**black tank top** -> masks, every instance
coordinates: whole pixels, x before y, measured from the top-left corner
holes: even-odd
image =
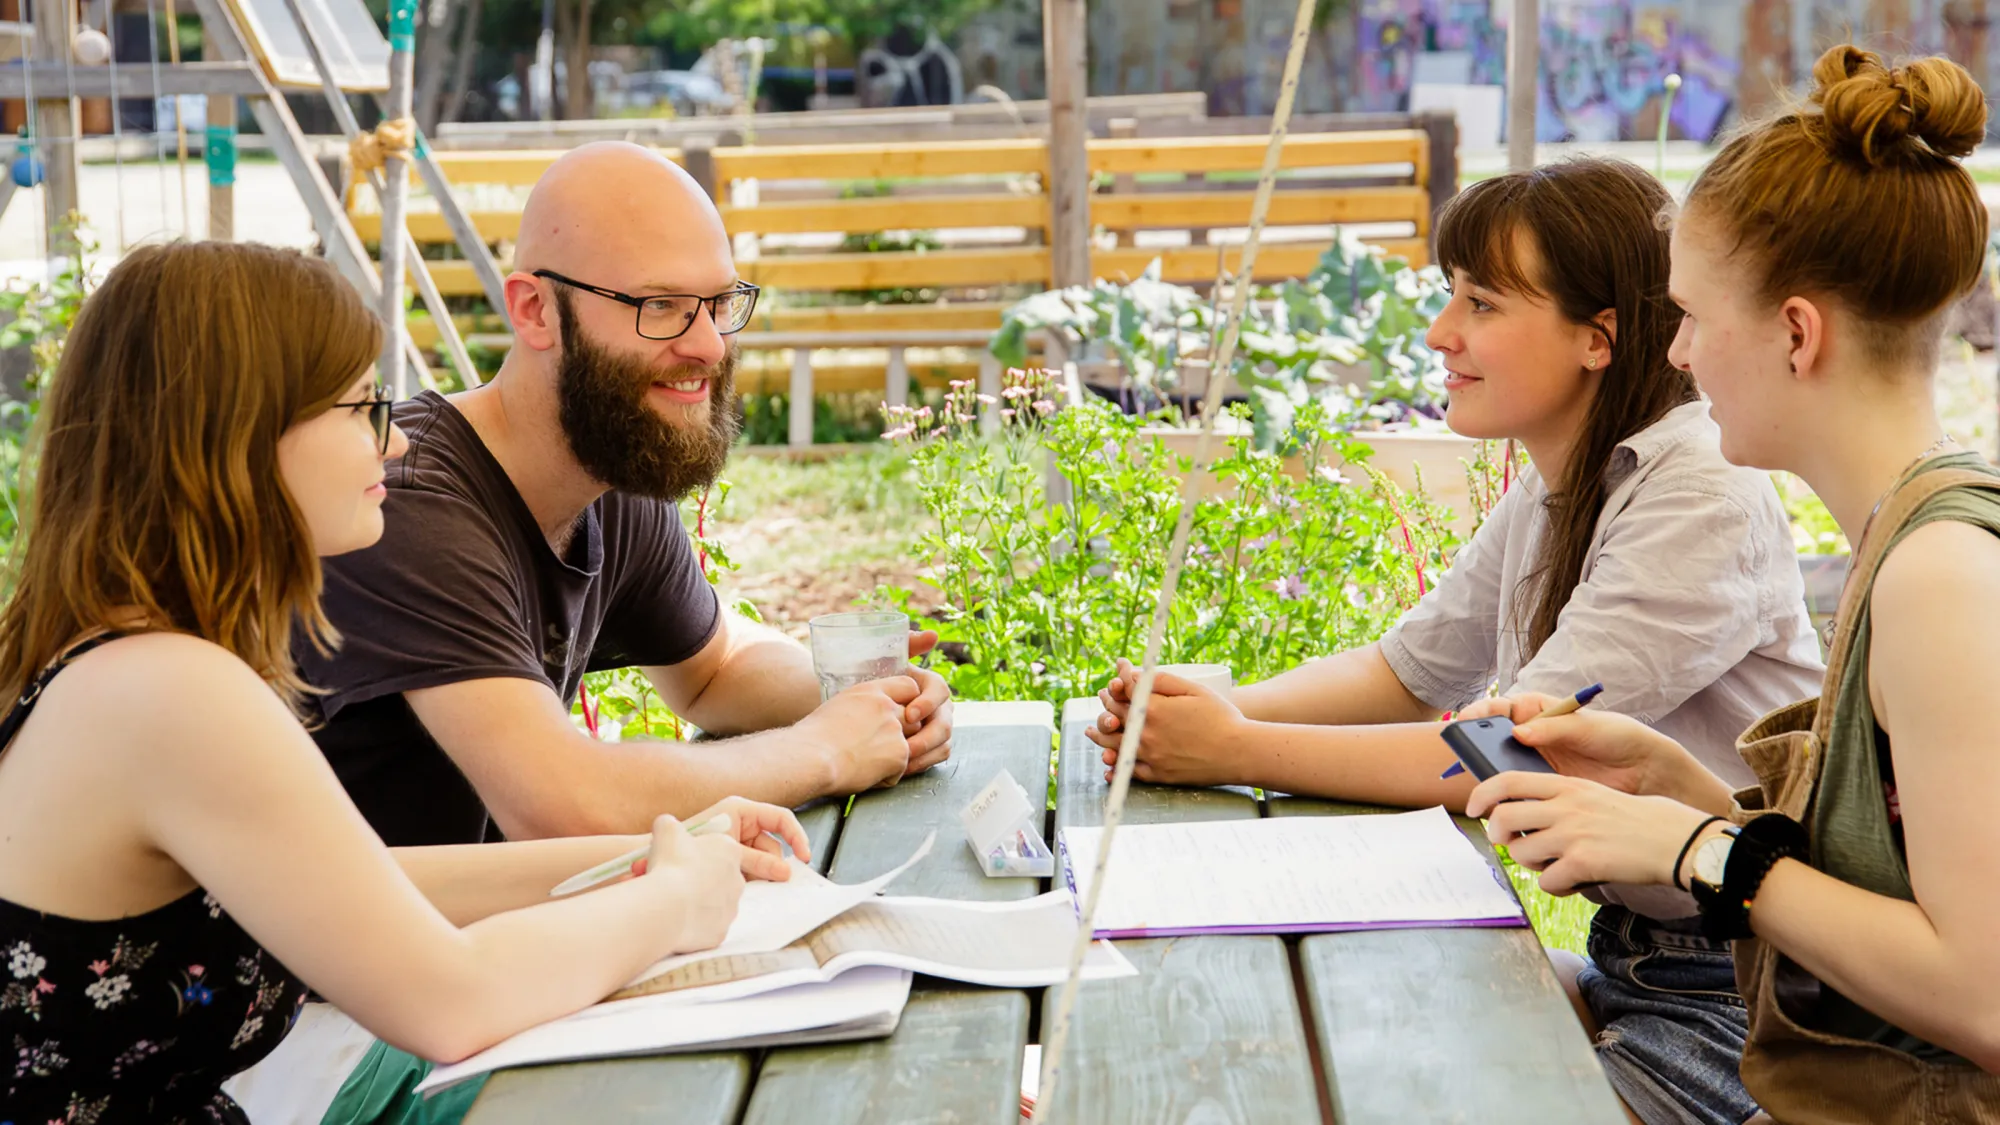
[[[54,916],[0,899],[0,1123],[89,1122],[98,1125],[143,1122],[165,1125],[248,1125],[242,1110],[220,1090],[222,1082],[265,1057],[288,1032],[306,998],[306,987],[237,925],[213,898],[198,887],[186,896],[148,912],[115,921],[88,921]],[[39,676],[0,722],[0,750],[13,741],[47,684],[72,660],[114,637],[104,636],[79,644]]]

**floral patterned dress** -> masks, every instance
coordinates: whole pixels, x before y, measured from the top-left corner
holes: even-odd
[[[161,908],[120,920],[90,921],[53,916],[0,899],[0,1125],[246,1125],[242,1110],[219,1089],[223,1081],[265,1057],[288,1032],[306,998],[307,988],[233,921],[214,899],[199,888]],[[47,682],[68,663],[106,637],[79,646],[44,673],[0,724],[0,746],[10,743]]]

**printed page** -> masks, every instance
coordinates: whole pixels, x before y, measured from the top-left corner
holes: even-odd
[[[1127,826],[1118,832],[1094,926],[1098,936],[1216,932],[1278,932],[1409,925],[1524,924],[1517,900],[1441,807],[1402,814],[1285,818]],[[1064,872],[1079,904],[1086,900],[1103,830],[1067,828],[1060,835]]]
[[[666,958],[645,970],[632,982],[632,986],[696,962],[748,954],[775,952],[788,946],[832,918],[877,895],[886,886],[927,854],[936,840],[933,831],[905,863],[873,879],[854,885],[836,884],[796,860],[789,860],[793,876],[783,883],[753,881],[747,885],[739,903],[738,912],[722,943],[714,949]]]

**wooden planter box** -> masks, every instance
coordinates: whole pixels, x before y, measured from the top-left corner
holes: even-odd
[[[1352,435],[1372,450],[1369,463],[1407,491],[1417,487],[1417,472],[1420,466],[1425,490],[1431,499],[1453,510],[1453,527],[1462,536],[1469,536],[1474,528],[1473,512],[1466,467],[1478,456],[1479,441],[1451,433],[1404,431],[1362,431]],[[1172,452],[1194,458],[1200,435],[1197,430],[1151,426],[1141,431],[1142,440],[1159,440]],[[1299,456],[1287,458],[1286,469],[1298,479],[1310,469]],[[1209,444],[1211,460],[1223,451],[1224,433],[1220,428]],[[1205,483],[1205,492],[1214,490],[1212,480]]]

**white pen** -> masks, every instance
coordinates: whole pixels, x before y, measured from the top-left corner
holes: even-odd
[[[584,891],[629,875],[634,864],[647,857],[650,851],[650,843],[586,870],[564,881],[551,890],[550,897],[558,897]],[[686,827],[689,836],[699,836],[729,831],[734,826],[729,814],[720,814],[714,817]]]

